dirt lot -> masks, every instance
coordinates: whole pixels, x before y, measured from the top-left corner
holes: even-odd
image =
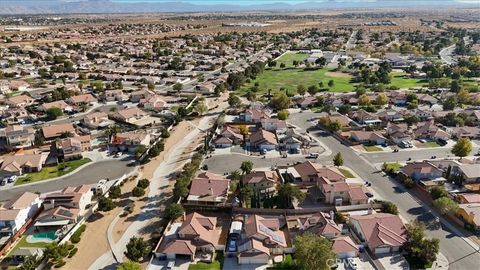
[[[337,78],[351,78],[352,76],[350,74],[341,72],[327,72],[326,71],[325,76]]]

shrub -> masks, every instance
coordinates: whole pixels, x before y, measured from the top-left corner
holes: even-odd
[[[119,198],[121,195],[121,190],[120,186],[112,186],[109,191],[109,197],[113,199]]]
[[[79,248],[73,248],[70,252],[68,256],[68,258],[71,258],[72,257],[77,253],[78,249]]]
[[[135,187],[132,191],[132,195],[136,197],[140,197],[144,195],[145,194],[145,190],[143,188],[136,186],[138,187]]]
[[[398,210],[397,206],[393,203],[388,201],[384,201],[383,203],[382,201],[382,210],[383,212],[392,214],[396,215],[398,214]]]
[[[63,267],[66,263],[66,262],[62,260],[58,262],[54,265],[55,268],[59,268]]]
[[[183,215],[184,211],[184,209],[182,205],[178,204],[169,204],[165,210],[165,215],[168,219],[173,220]]]
[[[137,187],[139,187],[145,189],[149,186],[150,183],[148,179],[142,179],[138,181]]]
[[[103,211],[106,212],[110,211],[116,207],[116,206],[113,202],[111,198],[108,198],[103,196],[101,197],[100,197],[98,201],[99,205],[98,207],[99,211]]]
[[[85,231],[86,227],[86,225],[84,224],[78,228],[73,234],[70,240],[71,242],[76,244],[77,243],[79,242],[81,238],[81,234]],[[69,249],[71,249],[70,246]],[[72,247],[73,249],[73,244]]]
[[[414,186],[414,182],[411,178],[407,178],[403,180],[403,185],[407,188],[412,188]]]

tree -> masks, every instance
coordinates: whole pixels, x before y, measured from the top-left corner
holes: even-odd
[[[173,90],[177,92],[179,94],[183,88],[183,84],[179,83],[177,83],[173,85]]]
[[[366,106],[370,104],[370,99],[367,94],[363,94],[359,96],[358,101],[359,105],[362,106]]]
[[[440,197],[434,201],[434,204],[443,215],[450,213],[454,213],[458,208],[458,204],[454,201],[451,199],[447,197]]]
[[[126,257],[135,262],[139,262],[142,258],[146,258],[150,253],[151,252],[151,248],[146,241],[143,240],[143,238],[137,237],[132,237],[127,245],[127,250],[125,253]]]
[[[316,234],[308,232],[295,238],[295,256],[297,264],[303,269],[320,270],[330,270],[335,260],[335,254],[332,250],[332,246],[331,242],[327,239]]]
[[[198,102],[195,107],[194,110],[194,111],[198,113],[198,115],[203,116],[208,110],[208,109],[207,105],[203,102]]]
[[[442,197],[448,197],[448,191],[442,186],[435,186],[430,189],[430,195],[434,201],[435,200],[438,199]]]
[[[398,210],[397,206],[393,203],[389,201],[383,201],[382,204],[382,210],[383,212],[392,214],[396,215],[398,214]]]
[[[153,91],[155,88],[155,84],[151,82],[149,82],[147,86],[148,90]]]
[[[334,157],[333,159],[334,165],[338,167],[338,166],[342,166],[344,164],[344,160],[340,152],[338,152]]]
[[[63,115],[63,110],[57,107],[53,107],[46,110],[46,113],[49,119],[54,120]]]
[[[293,207],[293,199],[296,199],[300,204],[304,200],[306,195],[296,186],[289,184],[291,183],[285,183],[287,184],[282,184],[279,189],[278,192],[277,198],[278,208],[288,209]]]
[[[253,192],[252,188],[248,186],[243,186],[245,187],[241,187],[238,191],[238,198],[239,200],[242,205],[243,206],[245,202],[249,201],[253,194]]]
[[[178,218],[184,214],[184,209],[182,205],[174,203],[167,206],[165,210],[165,217],[171,220],[174,220]]]
[[[136,262],[128,261],[126,262],[120,263],[116,268],[116,270],[142,270],[142,268],[140,264]]]
[[[147,147],[145,145],[141,144],[140,144],[136,147],[135,151],[135,155],[138,160],[147,150]]]
[[[244,175],[245,174],[249,174],[253,169],[253,167],[254,165],[252,161],[243,161],[241,164],[240,168]]]
[[[330,88],[334,87],[335,83],[334,80],[330,80],[328,81],[328,85]]]
[[[23,270],[35,270],[38,266],[40,263],[40,262],[39,258],[35,255],[30,255],[25,258],[22,263],[18,269]]]
[[[99,211],[106,212],[110,211],[116,207],[115,203],[113,202],[111,198],[108,198],[103,196],[98,199],[98,207]]]
[[[470,98],[469,91],[466,89],[462,89],[457,93],[457,97],[458,103],[463,104],[468,104],[470,100]]]
[[[443,102],[443,110],[453,110],[457,105],[457,100],[456,96],[450,96],[444,101]]]
[[[389,100],[386,94],[384,93],[379,93],[376,98],[375,101],[376,104],[379,105],[383,105],[387,104]]]
[[[271,104],[274,109],[279,110],[286,109],[290,107],[291,99],[284,93],[278,93],[274,95],[271,101]]]
[[[284,110],[279,111],[277,114],[278,119],[282,120],[286,120],[287,119],[289,115],[289,111],[284,109]]]
[[[301,84],[297,86],[297,93],[300,95],[304,96],[306,92],[306,87],[302,84]]]
[[[457,142],[453,147],[451,151],[454,155],[462,158],[463,157],[467,156],[472,152],[473,148],[472,144],[469,138],[460,138]]]
[[[228,102],[229,106],[235,108],[235,109],[241,106],[242,103],[239,97],[233,93],[230,93],[229,97],[228,98]]]
[[[336,121],[328,123],[327,128],[329,130],[333,132],[339,131],[342,127],[340,123],[336,119]]]
[[[429,239],[425,237],[425,230],[426,228],[424,223],[415,220],[406,225],[407,237],[408,241],[404,245],[404,249],[407,254],[406,257],[412,269],[422,269],[427,268],[436,260],[436,256],[439,251],[439,239]]]
[[[121,190],[120,186],[116,185],[115,185],[111,187],[109,191],[109,197],[113,199],[119,198],[121,195]]]
[[[236,181],[237,181],[241,180],[241,176],[242,177],[239,171],[237,170],[233,170],[235,171],[232,171],[230,175],[231,175],[231,180]]]
[[[145,195],[145,190],[142,188],[137,186],[135,187],[134,187],[132,191],[132,195],[135,197],[143,197],[141,196]]]

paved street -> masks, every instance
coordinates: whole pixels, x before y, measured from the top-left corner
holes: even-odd
[[[444,63],[449,65],[457,63],[455,62],[457,61],[452,58],[453,53],[455,50],[456,45],[452,45],[450,46],[445,48],[440,51],[439,54],[441,59]]]
[[[57,180],[47,181],[43,181],[28,185],[24,185],[16,186],[12,188],[4,190],[0,190],[0,201],[5,201],[19,193],[27,191],[44,193],[59,190],[69,186],[76,186],[84,184],[90,184],[97,183],[99,180],[108,178],[112,180],[120,177],[128,173],[135,168],[127,166],[128,161],[122,161],[118,159],[113,160],[108,160],[95,162],[79,170],[73,174]]]
[[[393,202],[398,206],[401,216],[407,220],[411,220],[418,219],[428,224],[433,224],[435,219],[435,215],[429,207],[423,205],[402,186],[386,177],[366,159],[362,157],[346,146],[324,132],[318,130],[309,132],[315,136],[331,149],[333,153],[340,152],[343,156],[346,166],[351,168],[362,178],[372,183],[372,189],[382,197]],[[478,263],[480,260],[479,248],[469,240],[459,236],[459,231],[454,227],[441,218],[441,225],[427,225],[429,236],[440,239],[440,251],[448,260],[450,264],[448,269],[478,269]],[[300,127],[306,128],[312,126],[306,120],[315,114],[307,111],[301,114],[291,114],[290,120]]]

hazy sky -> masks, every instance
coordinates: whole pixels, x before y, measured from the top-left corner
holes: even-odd
[[[331,0],[111,0],[117,2],[153,2],[159,3],[164,2],[186,2],[196,4],[222,4],[245,5],[253,5],[273,3],[278,2],[294,4],[296,3],[313,2],[320,2],[333,1]],[[388,2],[391,0],[333,0],[336,2]],[[480,3],[480,0],[454,0],[455,2],[470,3]],[[450,0],[431,0],[432,4],[445,1],[452,1]],[[405,0],[401,2],[408,2],[410,1],[415,2],[415,0]],[[430,0],[423,0],[424,2],[429,1]]]

